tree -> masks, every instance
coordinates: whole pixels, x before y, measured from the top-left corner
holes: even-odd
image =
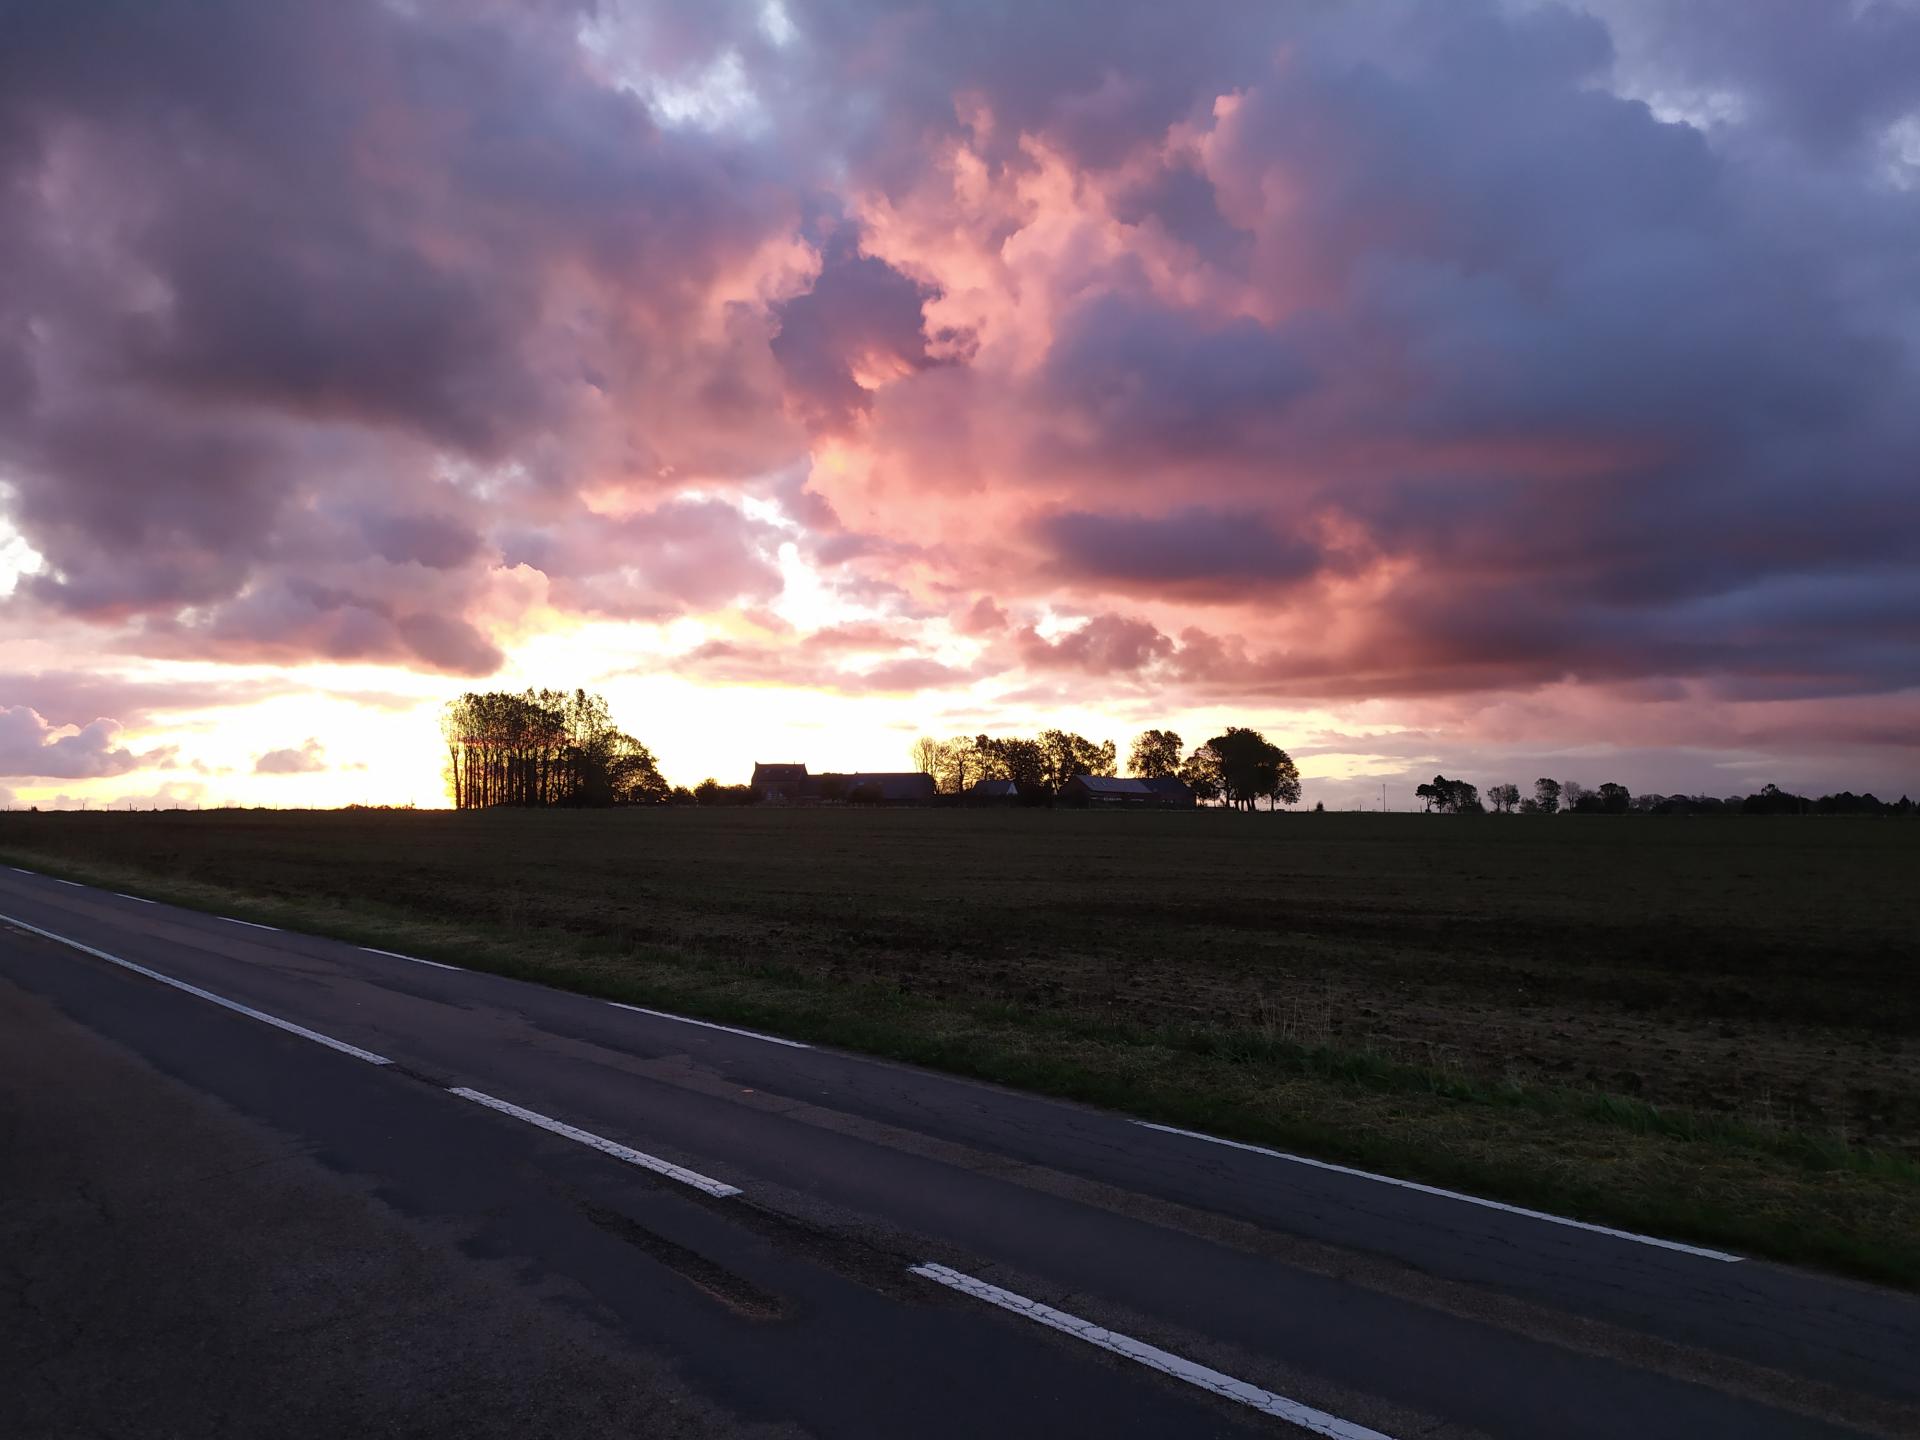
[[[1561,803],[1562,788],[1559,782],[1543,777],[1535,781],[1535,800],[1539,813],[1552,814],[1557,812]]]
[[[937,775],[941,759],[942,743],[932,737],[922,736],[915,740],[910,750],[910,760],[915,770],[930,775]]]
[[[1209,746],[1202,745],[1192,752],[1180,768],[1179,777],[1193,792],[1197,800],[1207,803],[1224,798],[1225,777],[1218,754]]]
[[[1077,734],[1049,728],[1038,737],[1037,743],[1041,756],[1041,782],[1057,793],[1074,775],[1113,776],[1117,767],[1116,746],[1110,741],[1096,744]]]
[[[442,733],[449,750],[445,779],[458,809],[503,806],[590,806],[660,802],[669,791],[648,748],[614,726],[604,698],[576,689],[572,693],[530,689],[521,694],[469,692],[448,703],[442,714]]]
[[[1588,793],[1585,787],[1577,781],[1568,780],[1564,782],[1561,791],[1561,809],[1570,813],[1576,812]]]
[[[1492,786],[1488,792],[1488,798],[1497,813],[1512,813],[1521,800],[1521,794],[1517,785],[1509,783]]]
[[[1011,780],[1025,787],[1041,784],[1046,767],[1045,756],[1039,741],[1023,738],[998,738],[980,735],[973,741],[973,748],[981,769],[980,779]]]
[[[1631,807],[1631,794],[1627,787],[1616,783],[1608,782],[1601,785],[1596,793],[1600,813],[1615,814],[1627,814]]]
[[[1468,782],[1449,780],[1443,775],[1436,775],[1431,783],[1419,785],[1414,793],[1430,808],[1445,813],[1481,813],[1483,809],[1477,788]]]
[[[1149,729],[1134,739],[1129,756],[1129,770],[1133,776],[1145,779],[1154,779],[1175,776],[1181,765],[1183,742],[1178,734],[1169,730]]]
[[[1244,727],[1232,727],[1195,750],[1181,769],[1180,777],[1202,799],[1221,799],[1230,806],[1251,811],[1259,798],[1266,798],[1271,806],[1297,803],[1301,793],[1297,767],[1285,751],[1269,742],[1260,732]]]

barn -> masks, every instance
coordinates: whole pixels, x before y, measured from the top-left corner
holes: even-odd
[[[1143,780],[1108,776],[1076,775],[1067,780],[1059,792],[1057,803],[1070,808],[1156,808],[1162,803],[1160,797]]]

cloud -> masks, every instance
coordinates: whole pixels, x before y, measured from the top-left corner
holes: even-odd
[[[87,779],[120,775],[139,767],[144,760],[117,742],[123,728],[117,720],[99,718],[83,726],[52,726],[34,710],[21,706],[0,708],[0,773],[9,777]]]
[[[268,775],[289,775],[315,773],[329,769],[323,748],[316,739],[310,738],[297,748],[282,748],[269,751],[257,757],[253,769],[255,774]]]

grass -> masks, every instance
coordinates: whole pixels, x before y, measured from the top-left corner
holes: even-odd
[[[1920,868],[1920,825],[1869,819],[1484,818],[752,810],[607,813],[277,813],[0,815],[0,858],[71,878],[945,1069],[1596,1220],[1920,1287],[1920,1017],[1906,889]]]

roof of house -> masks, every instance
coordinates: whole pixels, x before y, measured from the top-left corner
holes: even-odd
[[[1010,779],[982,779],[969,787],[967,793],[980,798],[1018,797],[1020,793],[1018,783]]]
[[[1084,775],[1072,776],[1069,783],[1077,782],[1089,791],[1097,794],[1149,796],[1155,793],[1145,781],[1131,778]]]
[[[807,769],[804,764],[755,762],[751,783],[800,781],[807,778]]]
[[[1142,783],[1158,794],[1182,796],[1192,794],[1190,787],[1176,776],[1164,776],[1145,779]]]
[[[878,786],[882,798],[886,800],[903,800],[929,798],[936,792],[933,778],[925,772],[855,772],[848,778],[855,787]]]

